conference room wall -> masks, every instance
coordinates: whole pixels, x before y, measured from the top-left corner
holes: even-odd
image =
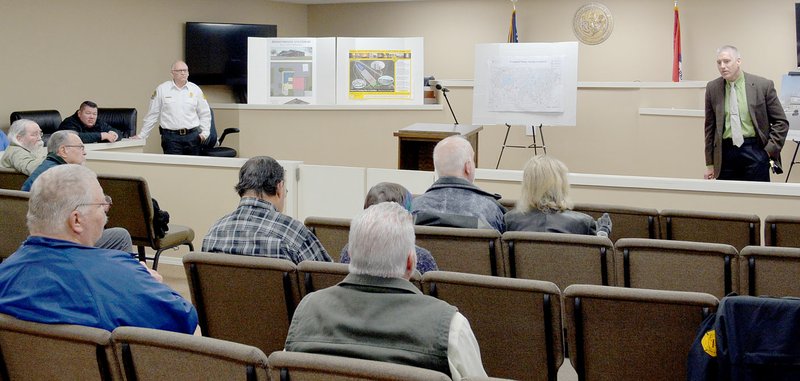
[[[76,0],[58,1],[36,0],[3,0],[0,4],[0,38],[3,54],[0,75],[3,90],[0,94],[0,128],[7,132],[9,114],[16,110],[57,109],[66,117],[73,113],[81,101],[88,99],[96,101],[101,107],[136,107],[139,111],[139,125],[147,109],[150,96],[157,85],[170,78],[170,64],[183,57],[184,23],[190,21],[278,24],[278,36],[302,36],[307,34],[307,6],[261,0],[238,0],[234,2],[211,0],[130,1],[118,0]],[[203,88],[212,102],[233,102],[230,92],[221,85]],[[148,150],[161,152],[157,131],[148,143]]]
[[[704,168],[702,116],[639,115],[639,107],[688,109],[702,112],[704,88],[639,89],[635,88],[595,87],[579,88],[577,126],[545,128],[548,152],[562,159],[574,172],[624,175],[699,178]],[[310,5],[308,13],[308,31],[311,36],[423,36],[425,40],[425,74],[445,80],[474,79],[474,44],[506,41],[511,4],[507,1],[487,0],[442,0],[356,4]],[[794,2],[787,0],[764,2],[709,0],[680,2],[681,15],[684,79],[704,82],[718,76],[714,63],[716,48],[724,44],[735,44],[742,50],[744,69],[774,79],[779,90],[781,76],[796,66]],[[578,78],[581,83],[614,82],[669,82],[671,78],[673,3],[669,1],[604,0],[614,16],[614,31],[606,42],[593,46],[580,44]],[[395,165],[396,142],[390,133],[410,123],[398,112],[386,111],[382,123],[363,124],[357,113],[341,112],[356,116],[352,119],[338,118],[333,112],[282,123],[283,128],[301,125],[315,139],[303,142],[304,151],[293,159],[337,165],[369,165],[389,168]],[[538,0],[517,2],[520,42],[546,42],[575,40],[571,22],[575,11],[586,2],[577,0],[553,1]],[[506,128],[487,126],[481,134],[479,158],[481,168],[494,168]],[[450,98],[461,123],[471,123],[472,105],[472,87],[451,86]],[[259,127],[269,130],[269,135],[278,137],[270,142],[257,131],[254,140],[281,153],[296,148],[293,141],[281,139],[270,121],[264,119]],[[501,168],[520,169],[531,153],[523,150],[505,152]],[[313,144],[314,140],[333,141],[342,148],[335,157],[318,155],[322,147]],[[383,154],[366,156],[357,146],[348,145],[349,138],[362,138]],[[448,122],[452,120],[445,106],[439,113],[426,113],[418,122]],[[512,132],[511,141],[526,142],[526,138],[517,130]],[[790,160],[794,144],[783,151],[784,162]],[[726,25],[731,18],[737,20],[735,29]],[[322,119],[327,120],[324,129],[315,123]],[[783,181],[784,176],[775,176],[772,181]],[[361,157],[369,158],[369,164],[359,161]],[[267,111],[269,120],[276,116]]]
[[[429,1],[355,3],[308,6],[308,33],[313,36],[381,37],[402,36],[421,36],[425,38],[425,75],[433,74],[442,79],[470,79],[474,77],[474,44],[506,42],[512,5],[508,0],[436,0]],[[743,54],[745,69],[775,79],[796,67],[794,0],[777,0],[756,2],[747,0],[705,0],[700,1],[679,1],[681,24],[684,78],[688,80],[709,80],[719,76],[714,65],[716,48],[724,44],[736,44]],[[598,45],[580,45],[578,81],[671,81],[673,25],[673,1],[603,0],[613,16],[613,31],[609,39]],[[525,0],[516,2],[519,42],[544,42],[577,41],[572,28],[574,15],[578,8],[589,2],[584,0]]]

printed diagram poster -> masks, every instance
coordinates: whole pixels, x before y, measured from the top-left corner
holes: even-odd
[[[294,99],[313,96],[313,57],[314,41],[309,39],[301,39],[299,40],[273,40],[270,45],[269,71],[270,75],[269,81],[270,97],[290,97]]]
[[[489,60],[489,87],[488,110],[492,112],[564,112],[564,105],[563,56],[547,56],[525,57],[496,57]]]
[[[412,63],[411,59],[412,55],[411,50],[349,50],[349,75],[348,79],[349,87],[348,91],[350,99],[359,100],[370,98],[399,99],[411,99],[412,95],[411,80]]]

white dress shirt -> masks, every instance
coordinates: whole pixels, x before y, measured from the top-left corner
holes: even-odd
[[[467,377],[482,376],[487,376],[482,364],[479,346],[467,319],[461,313],[456,312],[452,318],[449,332],[447,356],[452,380],[457,381]]]
[[[163,128],[168,130],[191,129],[199,126],[201,130],[200,135],[206,139],[210,133],[210,108],[201,89],[196,85],[190,82],[180,88],[171,80],[160,84],[152,95],[148,112],[143,121],[143,128],[138,135],[145,140],[157,123]]]

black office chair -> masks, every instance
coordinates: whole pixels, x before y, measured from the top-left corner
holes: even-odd
[[[201,156],[224,157],[237,157],[238,153],[234,148],[220,146],[224,139],[228,134],[240,132],[239,128],[225,128],[221,136],[217,140],[217,131],[215,125],[214,113],[212,109],[211,111],[210,134],[207,140],[201,146]]]
[[[122,132],[124,134],[119,138],[127,138],[136,134],[137,114],[137,110],[134,108],[98,108],[98,115],[97,120],[107,123],[112,127]]]

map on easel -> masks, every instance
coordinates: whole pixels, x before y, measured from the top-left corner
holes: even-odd
[[[578,42],[565,42],[563,43],[522,43],[478,44],[476,50],[474,94],[472,123],[481,125],[504,124],[525,125],[529,126],[543,124],[548,126],[563,125],[574,126],[576,122],[577,82],[577,64]]]

